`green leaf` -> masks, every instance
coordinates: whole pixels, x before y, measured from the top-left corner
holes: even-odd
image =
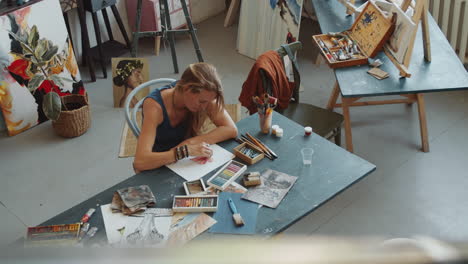
[[[45,79],[46,78],[42,75],[37,74],[29,81],[28,86],[29,91],[32,92],[38,88],[42,83]]]
[[[63,82],[61,77],[55,74],[48,77],[57,85],[57,86],[62,87],[65,85],[64,82]]]
[[[34,55],[38,58],[42,58],[42,57],[46,52],[48,49],[48,44],[47,40],[43,39],[40,39],[38,42],[37,46],[36,46]]]
[[[23,39],[18,35],[10,31],[8,31],[11,36],[16,40],[19,42],[23,42]]]
[[[49,41],[49,47],[45,54],[42,56],[42,60],[47,62],[48,61],[49,61],[56,55],[58,50],[58,46],[53,45],[52,42]]]
[[[22,47],[25,52],[25,56],[27,52],[29,54],[34,54],[34,51],[26,44],[22,42],[20,42],[21,47]]]
[[[44,113],[47,117],[48,118],[52,120],[56,120],[59,118],[61,111],[61,101],[60,97],[57,93],[53,92],[50,92],[45,95],[43,99],[42,108]]]
[[[28,37],[28,44],[34,49],[37,45],[39,38],[39,33],[38,33],[36,25],[34,25],[31,30]]]

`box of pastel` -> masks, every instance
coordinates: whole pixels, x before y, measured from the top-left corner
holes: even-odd
[[[264,158],[264,156],[263,151],[256,146],[252,144],[249,142],[244,142],[233,149],[235,156],[241,159],[250,165],[254,164]]]
[[[331,33],[312,36],[315,43],[319,48],[321,53],[331,68],[338,68],[366,64],[368,63],[368,58],[374,58],[392,34],[395,28],[396,16],[387,17],[372,1],[369,1],[363,10],[357,17],[354,23],[350,29],[346,31],[337,33]]]
[[[173,205],[173,212],[214,212],[217,210],[218,202],[218,195],[199,195],[201,196],[193,195],[189,195],[187,196],[174,196]]]
[[[211,186],[222,191],[240,176],[247,168],[246,164],[232,160],[230,160],[216,172],[213,176],[208,179],[207,183]]]
[[[204,185],[203,179],[200,179],[192,181],[187,181],[183,183],[184,189],[187,195],[192,195],[197,194],[203,192],[207,191],[206,190],[205,183]]]

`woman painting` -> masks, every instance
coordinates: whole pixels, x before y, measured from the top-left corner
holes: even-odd
[[[123,107],[125,100],[132,90],[139,85],[143,83],[143,78],[142,71],[144,64],[139,60],[122,60],[118,62],[115,72],[115,76],[113,80],[114,85],[125,88],[122,94],[121,98],[114,101],[115,107]],[[134,97],[130,103],[130,107],[132,107],[138,102],[138,98]]]
[[[216,70],[213,65],[205,63],[196,63],[190,65],[183,73],[180,80],[155,90],[146,98],[143,104],[143,122],[141,132],[138,141],[134,165],[135,171],[151,170],[172,163],[189,156],[210,158],[213,152],[208,144],[214,144],[237,136],[237,127],[225,109],[222,86]],[[206,118],[210,118],[217,128],[206,134],[200,135],[200,129]]]

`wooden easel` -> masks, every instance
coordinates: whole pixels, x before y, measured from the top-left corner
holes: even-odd
[[[343,111],[345,131],[346,147],[348,151],[353,152],[352,134],[351,129],[350,112],[349,107],[374,105],[397,104],[406,104],[410,105],[417,101],[420,124],[422,147],[423,152],[429,152],[429,146],[427,126],[425,111],[425,103],[422,93],[408,94],[401,94],[399,95],[406,98],[400,99],[373,101],[366,101],[356,102],[363,97],[342,97],[342,103],[337,104],[337,100],[340,94],[340,88],[338,82],[336,82],[326,108],[332,110],[336,107],[342,107]],[[422,21],[423,31],[424,56],[427,61],[431,61],[428,18],[428,0],[415,0],[416,4],[414,8],[415,12],[412,19],[418,25],[419,21]],[[417,32],[417,26],[412,36],[408,50],[405,56],[404,63],[400,63],[386,50],[386,54],[400,71],[400,75],[403,77],[410,77],[411,75],[407,70],[409,65]],[[411,4],[412,0],[404,0],[401,7],[403,11],[407,10]]]
[[[420,20],[421,21],[423,38],[424,56],[426,61],[431,61],[431,53],[430,40],[428,19],[429,5],[428,0],[415,0],[416,2],[415,6],[412,6],[414,13],[412,19],[416,26],[411,38],[407,52],[405,55],[403,64],[397,61],[394,57],[385,46],[384,51],[387,56],[398,69],[399,69],[401,77],[412,77],[408,70],[411,58],[418,29]],[[405,13],[411,5],[412,0],[404,0],[402,4],[401,8]]]
[[[411,73],[408,70],[413,50],[414,43],[420,20],[422,25],[423,36],[424,54],[426,61],[431,61],[430,41],[428,19],[428,7],[429,3],[428,0],[415,0],[416,3],[413,7],[412,0],[404,0],[400,8],[405,12],[407,11],[410,6],[413,8],[414,12],[412,19],[413,22],[417,25],[411,37],[408,48],[407,52],[405,55],[403,63],[398,62],[396,58],[390,52],[387,47],[384,47],[384,51],[387,56],[391,61],[398,69],[401,77],[411,77]],[[359,12],[358,8],[354,5],[356,0],[337,0],[341,3],[347,8],[345,12],[349,15]],[[388,0],[391,1],[395,0]]]

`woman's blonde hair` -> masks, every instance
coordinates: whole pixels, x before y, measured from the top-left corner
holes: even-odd
[[[192,93],[199,93],[203,89],[210,92],[215,92],[216,96],[216,111],[223,111],[224,107],[224,100],[222,84],[216,69],[213,65],[206,63],[195,63],[189,65],[182,75],[175,88],[179,93],[189,88]],[[192,136],[198,135],[202,126],[208,117],[207,111],[200,111],[195,113],[190,112],[188,117],[190,121],[190,128],[187,136],[191,137]]]

